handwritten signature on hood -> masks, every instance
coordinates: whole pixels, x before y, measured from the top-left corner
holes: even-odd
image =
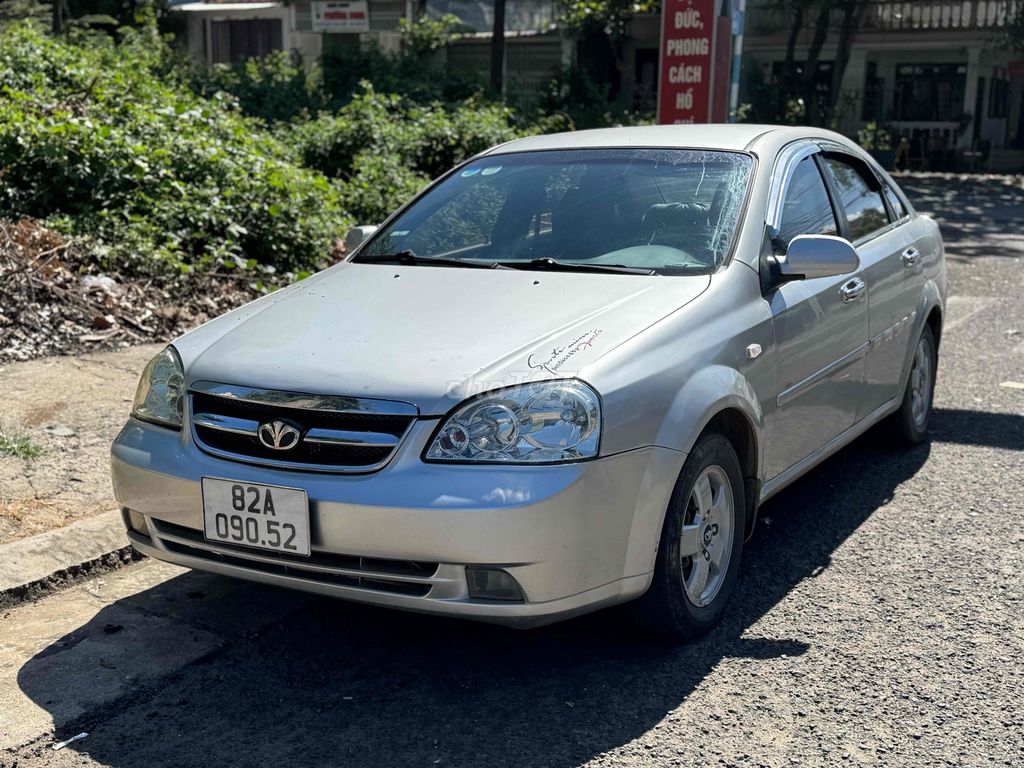
[[[562,346],[553,348],[549,356],[545,359],[541,360],[537,354],[532,354],[528,357],[527,364],[532,370],[543,370],[554,375],[570,360],[581,351],[591,348],[598,336],[603,333],[603,329],[591,329],[581,334]]]

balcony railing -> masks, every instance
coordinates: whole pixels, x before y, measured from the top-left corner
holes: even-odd
[[[882,0],[870,4],[862,22],[861,31],[870,32],[947,31],[996,30],[1006,26],[1015,16],[1024,0]],[[783,33],[789,29],[790,19],[786,13],[766,5],[756,4],[750,10],[748,21],[748,34]],[[809,33],[815,21],[812,17],[804,20]],[[832,25],[838,27],[840,15],[833,12]]]
[[[1011,0],[945,0],[933,1],[909,0],[905,2],[874,2],[865,15],[861,29],[885,31],[989,29],[1004,27],[1013,16],[1015,3]]]

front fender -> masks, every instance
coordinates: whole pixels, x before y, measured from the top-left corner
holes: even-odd
[[[753,386],[741,372],[733,368],[716,364],[703,368],[690,377],[674,398],[665,416],[657,435],[656,444],[689,453],[700,435],[716,415],[727,409],[736,409],[747,419],[755,437],[757,454],[757,467],[762,466],[763,450],[761,436],[764,422],[762,408]]]

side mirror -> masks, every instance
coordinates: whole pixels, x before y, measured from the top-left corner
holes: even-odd
[[[344,242],[346,253],[351,253],[360,245],[370,237],[378,228],[376,225],[362,225],[354,227],[346,234]]]
[[[826,235],[797,235],[788,245],[785,256],[775,257],[782,280],[810,279],[824,277],[832,277],[855,272],[860,266],[858,254],[850,242],[843,238]]]

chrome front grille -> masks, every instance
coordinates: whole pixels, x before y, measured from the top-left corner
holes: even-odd
[[[409,403],[366,398],[314,395],[196,381],[190,389],[190,410],[193,436],[201,449],[214,455],[235,460],[292,469],[338,472],[370,472],[385,465],[402,441],[418,414],[417,408]],[[259,436],[260,425],[281,422],[299,431],[300,437],[295,445],[286,449],[270,447]]]

